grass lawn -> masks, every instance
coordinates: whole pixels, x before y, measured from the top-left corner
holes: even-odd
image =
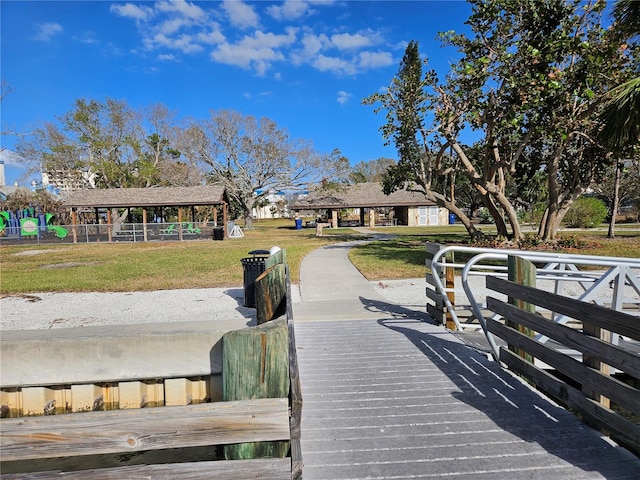
[[[257,221],[254,230],[245,231],[245,237],[220,241],[157,242],[47,245],[33,246],[0,246],[0,294],[54,291],[146,291],[168,289],[238,287],[243,285],[243,270],[240,260],[252,250],[269,248],[276,245],[286,250],[293,284],[299,282],[299,267],[303,257],[313,250],[327,244],[362,238],[357,231],[346,228],[324,230],[325,236],[316,238],[314,229],[295,230],[292,220]],[[437,227],[384,227],[376,231],[395,235],[393,239],[354,247],[350,252],[351,261],[370,280],[417,278],[425,275],[425,242],[457,243],[466,241],[466,232],[460,225]],[[640,257],[640,226],[634,229],[619,228],[616,239],[606,239],[606,231],[570,232],[588,244],[579,253],[613,256]]]

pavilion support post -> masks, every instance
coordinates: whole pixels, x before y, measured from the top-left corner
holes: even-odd
[[[100,243],[100,225],[99,208],[95,206],[94,211],[95,215],[96,233],[96,241]]]
[[[142,211],[143,225],[143,238],[144,242],[148,242],[147,223],[147,209],[143,207]]]
[[[178,207],[178,232],[179,240],[182,241],[183,239],[183,223],[182,225],[183,217],[183,212],[182,207]]]
[[[360,208],[359,216],[360,218],[360,222],[359,222],[361,226],[365,226],[366,225],[365,218],[365,210],[364,208]]]
[[[334,209],[332,211],[332,227],[330,228],[337,228],[338,226],[338,211]]]
[[[214,206],[213,211],[213,219],[214,227],[217,227],[217,219],[218,215],[217,206]]]
[[[107,211],[107,223],[108,241],[112,243],[112,212],[110,208],[108,208]]]
[[[72,218],[72,234],[73,242],[74,244],[78,242],[77,229],[77,210],[76,208],[72,208],[71,216]]]
[[[374,226],[375,228],[375,208],[371,207],[370,209],[369,207],[369,227],[373,228]]]
[[[228,206],[227,202],[222,204],[223,208],[223,238],[228,238],[227,224],[228,212]]]

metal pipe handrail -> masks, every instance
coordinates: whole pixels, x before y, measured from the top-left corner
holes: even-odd
[[[487,331],[486,321],[468,281],[469,275],[492,275],[505,277],[507,269],[504,265],[480,265],[481,271],[473,270],[482,260],[495,260],[506,261],[509,255],[516,255],[535,263],[544,263],[543,267],[537,270],[536,279],[556,281],[556,294],[559,282],[578,282],[586,292],[579,297],[580,300],[593,300],[594,293],[604,284],[613,283],[613,292],[612,309],[621,310],[624,302],[624,288],[628,283],[640,296],[640,260],[628,258],[537,252],[505,249],[498,252],[494,249],[485,249],[476,247],[450,246],[442,249],[433,255],[431,265],[434,282],[457,329],[462,329],[459,319],[442,283],[443,268],[455,268],[462,269],[461,279],[463,288],[472,309],[491,347],[493,354],[497,358],[497,347],[492,335]],[[475,254],[470,260],[463,264],[440,260],[449,252],[470,253]],[[606,272],[588,272],[577,270],[577,266],[607,267]],[[564,315],[552,318],[558,323],[566,322]],[[633,272],[638,268],[638,273]],[[590,288],[585,284],[591,284]]]

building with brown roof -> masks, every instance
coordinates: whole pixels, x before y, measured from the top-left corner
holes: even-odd
[[[343,226],[356,224],[369,226],[382,225],[401,225],[414,226],[445,225],[448,221],[448,210],[440,207],[425,198],[422,193],[399,190],[387,195],[383,192],[382,185],[376,182],[368,182],[342,186],[335,188],[317,188],[304,197],[291,204],[289,208],[301,215],[326,214],[326,218],[331,221],[332,225]]]
[[[195,221],[194,208],[198,206],[221,206],[223,214],[222,225],[227,225],[228,200],[225,188],[219,184],[210,186],[172,187],[128,188],[98,189],[84,189],[63,193],[63,205],[71,210],[72,226],[75,242],[75,229],[78,211],[93,211],[98,224],[100,213],[106,210],[107,224],[112,226],[111,209],[121,209],[142,208],[142,230],[146,241],[147,237],[148,211],[172,207],[177,207],[178,213],[178,223],[181,227],[183,221],[187,221],[184,210],[190,211],[191,222]],[[217,224],[217,210],[214,210],[214,224]]]

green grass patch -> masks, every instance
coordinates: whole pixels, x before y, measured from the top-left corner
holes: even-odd
[[[236,239],[175,242],[139,242],[26,246],[0,246],[0,294],[69,291],[147,291],[169,289],[239,287],[243,286],[243,270],[240,260],[248,255],[249,251],[259,249],[267,250],[276,245],[286,250],[293,284],[299,282],[299,269],[302,259],[311,251],[327,244],[363,238],[361,233],[351,228],[323,229],[323,237],[316,237],[314,228],[296,229],[292,220],[255,221],[255,229],[244,231],[245,237]],[[350,250],[350,259],[366,278],[372,281],[387,279],[419,278],[425,275],[426,242],[466,244],[468,239],[465,229],[459,225],[436,227],[387,227],[375,229],[376,232],[394,235],[392,239],[356,246]],[[606,230],[594,230],[562,232],[562,235],[574,239],[566,243],[576,246],[565,252],[595,255],[640,258],[640,229],[636,228],[616,229],[616,239],[606,239]]]
[[[243,270],[240,259],[250,256],[247,252],[258,249],[267,250],[276,245],[286,250],[291,273],[292,282],[297,283],[299,278],[299,266],[303,257],[311,251],[324,245],[349,239],[349,235],[315,237],[315,229],[295,230],[293,222],[257,222],[254,230],[244,231],[245,237],[220,241],[152,242],[25,246],[0,246],[0,292],[4,294],[55,291],[145,291],[169,289],[227,287],[243,286]]]

